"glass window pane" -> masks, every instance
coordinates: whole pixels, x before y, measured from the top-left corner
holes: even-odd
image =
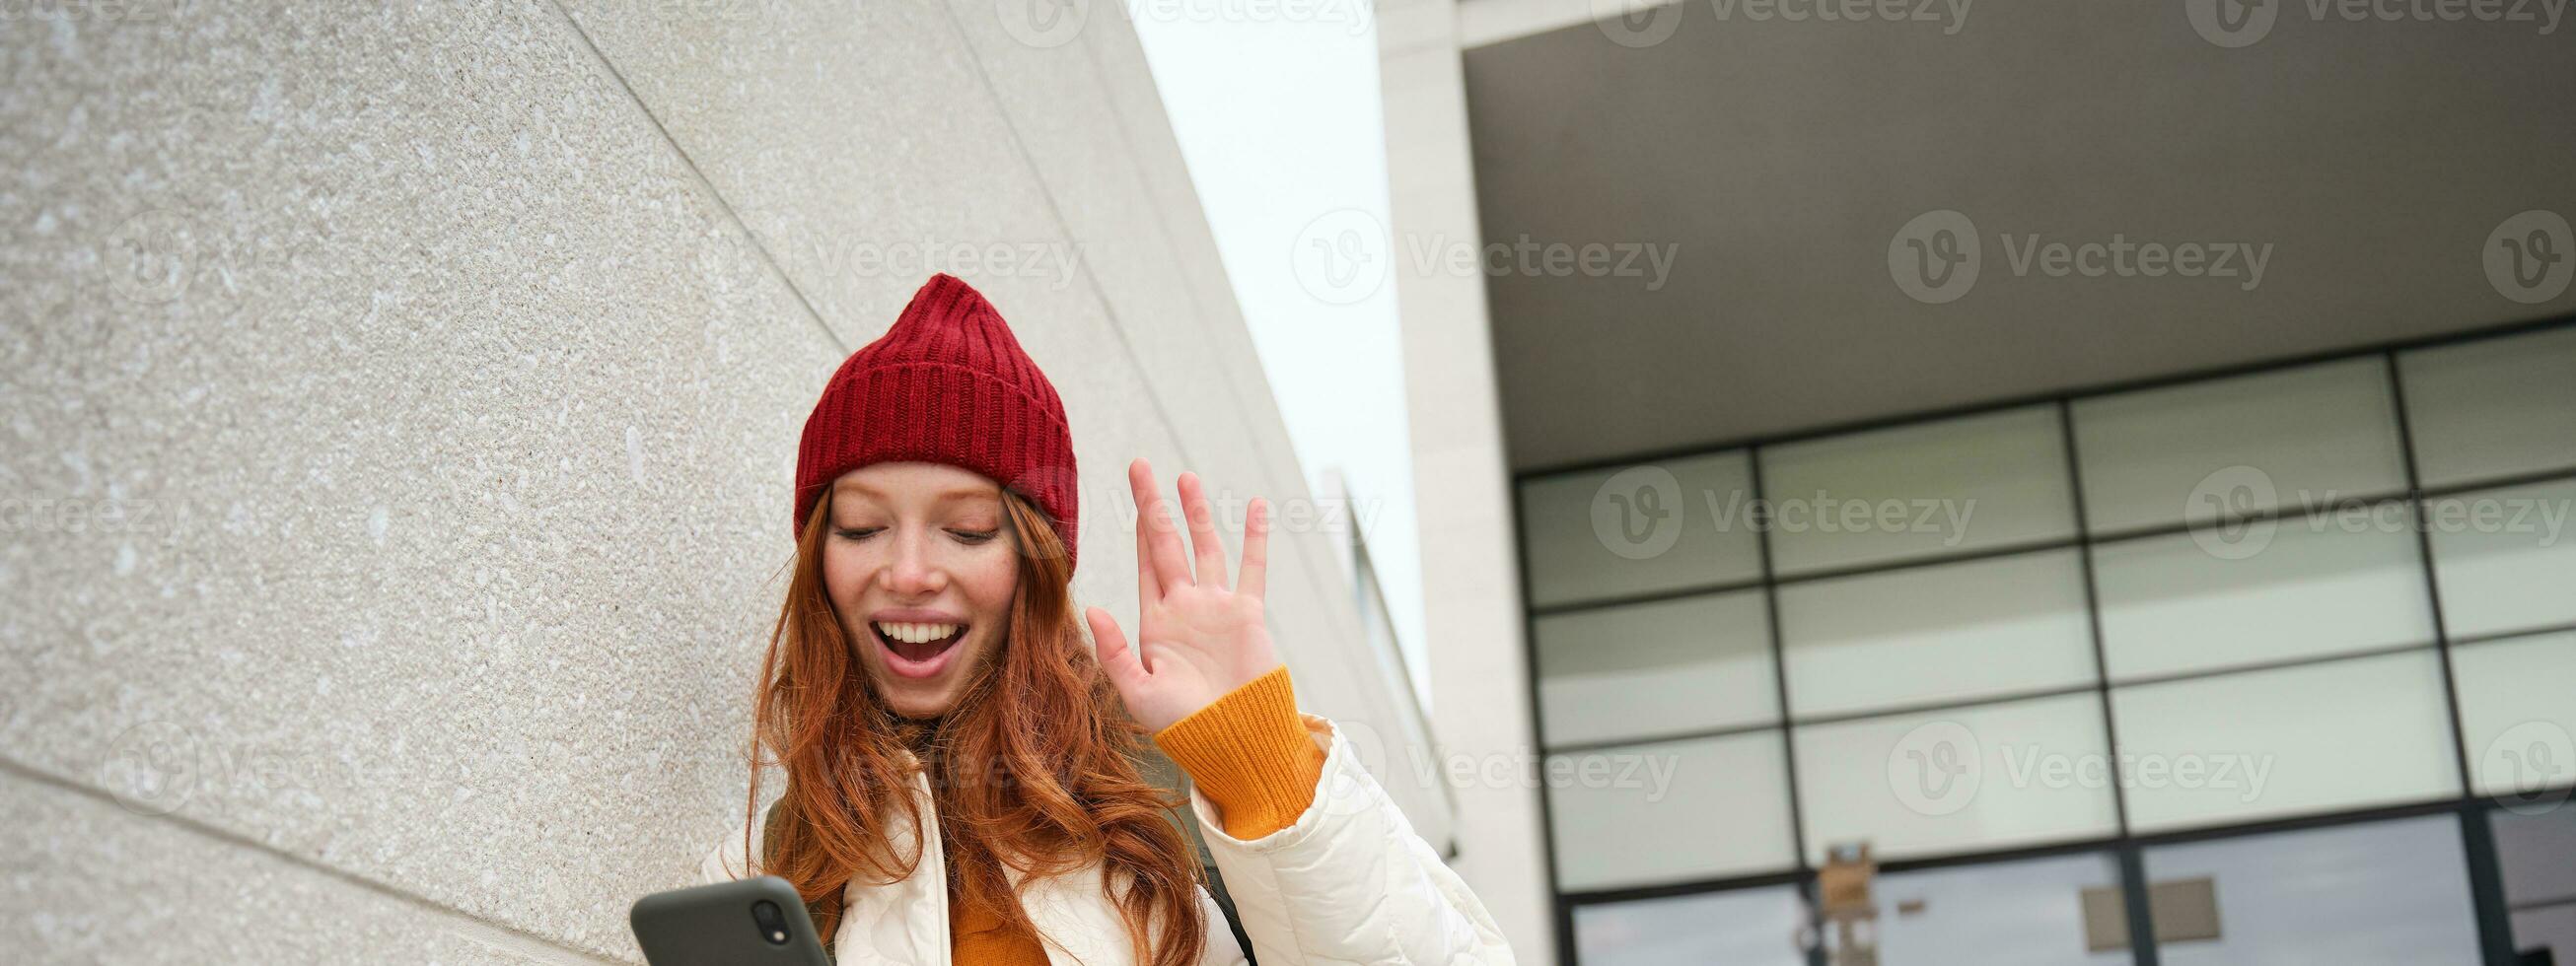
[[[1766,498],[1775,508],[1772,544],[1777,572],[1791,574],[1954,553],[1978,548],[2070,538],[2073,524],[2062,431],[2054,407],[2034,407],[1768,447],[1762,451]]]
[[[2331,513],[2279,521],[2237,543],[2205,546],[2200,534],[2191,533],[2099,544],[2094,551],[2107,665],[2114,681],[2433,641],[2429,593],[2411,513],[2404,503],[2390,503],[2351,514]]]
[[[2565,430],[2576,421],[2576,331],[2575,327],[2403,353],[2401,358],[2413,445],[2424,485],[2436,487],[2515,474],[2576,467],[2576,434]]]
[[[2077,401],[2073,407],[2089,529],[2097,534],[2217,518],[2220,512],[2323,505],[2336,500],[2404,492],[2405,476],[2384,361],[2364,358],[2278,372],[2230,378]]]
[[[1546,616],[1536,621],[1543,733],[1550,746],[1592,743],[1777,721],[1777,693],[1763,593],[1753,590]]]
[[[2453,638],[2576,624],[2576,539],[2565,532],[2572,508],[2576,508],[2576,480],[2480,491],[2426,501],[2427,525],[2431,532],[2445,621]]]
[[[2119,887],[2117,862],[2108,854],[2092,854],[1891,874],[1881,878],[1875,896],[1879,905],[1879,962],[1885,966],[2059,966],[2064,963],[2115,966],[2133,961],[2128,949],[2089,954],[2081,898],[2085,888]]]
[[[1861,712],[1896,706],[2090,684],[2096,675],[2077,550],[2069,549],[1962,563],[1928,566],[1782,586],[1778,591],[1792,708],[1801,717]]]
[[[2566,791],[2576,780],[2576,702],[2576,632],[2463,644],[2451,653],[2466,748],[2480,792],[2509,804],[2543,807],[2566,801]],[[2576,806],[2567,806],[2572,820],[2576,820]]]
[[[2212,877],[2219,908],[2220,939],[2160,943],[2160,959],[2167,966],[2276,966],[2381,963],[2421,966],[2476,966],[2480,959],[2478,935],[2456,817],[2437,816],[2151,848],[2142,853],[2150,883]]]
[[[1739,450],[1616,469],[1547,477],[1522,483],[1522,535],[1526,544],[1532,605],[1541,606],[1751,580],[1761,575],[1758,542],[1750,521],[1750,469],[1746,454]]]
[[[2507,905],[2514,910],[2511,926],[2514,949],[2527,956],[2547,949],[2558,963],[2576,963],[2576,807],[2561,802],[2543,811],[2494,811],[2489,814]]]
[[[2104,768],[2108,759],[2097,695],[2087,693],[1796,728],[1794,744],[1809,853],[1820,864],[1829,845],[1867,841],[1881,860],[1975,851],[2112,834],[2117,824]]]
[[[2517,952],[2528,956],[2547,949],[2553,956],[2552,960],[2525,959],[2526,962],[2546,962],[2565,963],[2576,962],[2576,902],[2516,912],[2511,915],[2512,938]]]
[[[1561,890],[1573,891],[1656,884],[1785,869],[1794,863],[1784,759],[1777,730],[1742,735],[1636,745],[1596,752],[1547,756],[1547,770],[1556,872]]]
[[[2488,812],[2507,903],[2513,907],[2576,902],[2576,807],[2529,813],[2500,810]]]
[[[2460,794],[2439,656],[2430,650],[2117,689],[2111,695],[2116,725],[2129,775],[2126,798],[2132,829],[2143,832],[2403,802]]]
[[[1805,960],[1792,943],[1796,931],[1804,922],[1803,906],[1794,887],[1780,886],[1578,907],[1574,911],[1578,966],[1707,966],[1711,964],[1745,964],[1749,966],[1804,966]]]
[[[2514,948],[2527,956],[2547,949],[2558,963],[2576,963],[2576,807],[2560,803],[2543,811],[2492,811],[2489,815],[2507,905],[2512,909],[2511,926]]]

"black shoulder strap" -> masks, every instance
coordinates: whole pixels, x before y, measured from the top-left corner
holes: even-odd
[[[1202,867],[1210,886],[1210,891],[1225,918],[1227,927],[1232,934],[1239,949],[1243,950],[1247,963],[1257,966],[1249,939],[1240,922],[1239,916],[1218,870],[1212,863]]]
[[[1226,926],[1236,940],[1237,947],[1244,951],[1247,962],[1253,962],[1252,947],[1230,894],[1205,842],[1203,832],[1188,805],[1184,802],[1179,809],[1167,814],[1180,832],[1193,857],[1199,860],[1208,889],[1224,917]],[[1179,769],[1162,758],[1158,764],[1175,776]]]

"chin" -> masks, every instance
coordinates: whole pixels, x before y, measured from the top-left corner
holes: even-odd
[[[890,699],[888,705],[899,716],[915,720],[933,720],[944,716],[953,707],[953,701],[944,695],[933,701],[926,701],[919,699]]]

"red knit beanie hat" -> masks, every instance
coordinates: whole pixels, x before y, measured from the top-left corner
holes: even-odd
[[[937,462],[974,471],[1029,499],[1047,514],[1070,559],[1077,551],[1077,476],[1069,426],[1059,396],[990,303],[964,281],[943,273],[934,275],[918,290],[889,331],[851,356],[830,379],[803,429],[796,478],[795,525],[799,535],[817,501],[838,476],[868,464],[891,461]]]

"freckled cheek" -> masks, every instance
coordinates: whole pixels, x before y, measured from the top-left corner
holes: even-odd
[[[958,575],[971,605],[978,611],[982,624],[998,628],[1008,615],[1016,588],[1017,576],[1016,561],[1006,554],[994,559],[979,560]]]
[[[835,606],[845,610],[859,605],[859,598],[874,576],[878,565],[853,548],[828,551],[824,559],[823,580],[826,593]]]

